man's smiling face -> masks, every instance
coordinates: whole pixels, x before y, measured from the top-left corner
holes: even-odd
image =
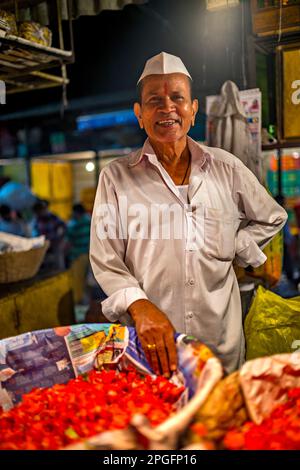
[[[173,73],[162,75],[149,75],[143,79],[141,94],[141,103],[135,103],[134,110],[140,124],[144,129],[151,141],[162,143],[169,143],[178,141],[185,137],[194,121],[198,108],[198,101],[191,98],[191,89],[188,77],[181,73]]]

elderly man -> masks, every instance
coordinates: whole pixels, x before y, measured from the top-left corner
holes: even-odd
[[[102,304],[103,313],[110,321],[133,322],[145,353],[154,371],[168,375],[178,367],[174,337],[175,331],[192,335],[206,343],[221,359],[227,372],[238,368],[244,360],[244,342],[239,288],[232,264],[234,259],[242,266],[263,264],[266,258],[261,250],[283,226],[286,220],[286,213],[272,198],[240,160],[223,150],[200,145],[187,136],[190,128],[194,124],[199,102],[191,96],[191,78],[181,59],[163,52],[148,60],[138,83],[140,99],[134,105],[134,111],[140,125],[148,135],[143,148],[108,165],[101,173],[93,212],[91,236],[90,259],[96,279],[108,296]]]

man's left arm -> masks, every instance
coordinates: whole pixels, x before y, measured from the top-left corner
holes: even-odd
[[[237,264],[243,267],[250,265],[254,267],[258,267],[266,261],[266,257],[262,250],[283,227],[287,219],[287,213],[273,198],[259,182],[252,172],[243,165],[236,168],[233,187],[235,191],[233,195],[242,216],[242,226],[237,233],[236,240],[236,260]]]

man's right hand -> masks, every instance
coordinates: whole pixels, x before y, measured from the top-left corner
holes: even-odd
[[[170,377],[171,373],[177,369],[177,354],[174,336],[175,330],[167,316],[152,303],[148,300],[140,299],[131,304],[128,310],[135,323],[136,331],[148,361],[154,371],[158,375],[163,374],[167,377]]]

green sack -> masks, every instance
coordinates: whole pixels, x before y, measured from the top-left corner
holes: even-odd
[[[296,352],[300,345],[300,296],[288,299],[285,299],[261,286],[259,286],[255,297],[245,320],[246,356],[247,361],[258,357],[274,355],[275,354]]]

